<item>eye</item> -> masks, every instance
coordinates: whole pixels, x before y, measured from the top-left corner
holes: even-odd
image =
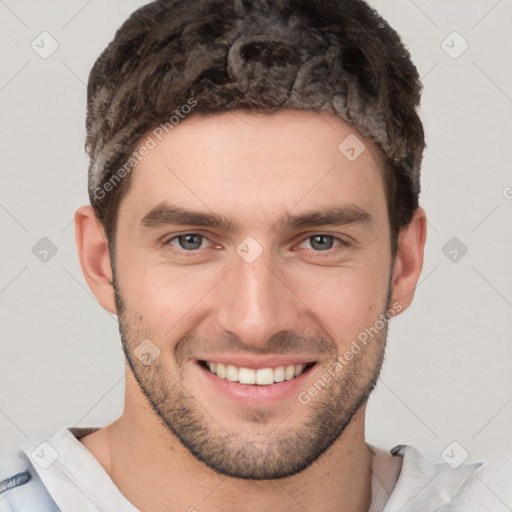
[[[174,236],[164,242],[164,246],[168,246],[174,251],[176,247],[179,253],[179,249],[190,252],[201,248],[202,242],[208,239],[203,235],[195,233],[188,233]],[[175,240],[179,245],[172,244]]]
[[[206,236],[198,233],[183,233],[185,234],[175,235],[162,242],[163,246],[176,254],[195,253],[204,248],[203,241],[209,241]],[[315,234],[302,241],[300,245],[308,243],[315,252],[327,252],[333,249],[334,251],[345,248],[349,243],[333,235],[327,234]]]
[[[339,244],[334,247],[340,248],[348,244],[339,238],[332,235],[326,234],[315,234],[305,239],[302,243],[309,242],[311,247],[317,252],[322,252],[327,251],[333,248],[335,240]]]

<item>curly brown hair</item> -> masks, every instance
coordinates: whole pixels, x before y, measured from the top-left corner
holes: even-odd
[[[418,73],[400,37],[378,13],[361,0],[157,0],[136,10],[118,30],[91,70],[87,92],[86,149],[90,158],[88,190],[91,204],[106,233],[110,247],[114,248],[118,207],[130,184],[129,168],[135,165],[134,153],[144,135],[180,112],[184,105],[193,105],[193,113],[216,113],[238,109],[271,114],[283,109],[326,111],[339,116],[372,141],[381,156],[391,232],[391,254],[396,256],[399,230],[409,223],[418,205],[421,161],[425,144],[423,126],[417,113],[422,87]]]

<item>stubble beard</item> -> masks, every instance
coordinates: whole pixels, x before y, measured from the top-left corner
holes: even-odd
[[[191,454],[217,473],[240,479],[267,480],[282,478],[296,474],[306,469],[332,446],[342,435],[356,413],[367,401],[378,380],[383,362],[388,328],[387,324],[327,383],[306,406],[297,401],[297,407],[309,407],[309,413],[306,420],[295,428],[282,432],[277,427],[268,434],[254,434],[244,438],[222,426],[223,418],[213,418],[208,412],[208,404],[201,404],[183,387],[183,366],[179,375],[172,375],[165,367],[161,356],[148,366],[144,366],[134,355],[134,350],[143,339],[150,337],[141,321],[141,316],[127,310],[125,302],[121,296],[114,272],[113,281],[123,352],[140,389],[154,412],[173,438],[177,439]],[[256,433],[259,425],[267,423],[265,410],[253,410],[244,418],[245,422],[253,421]],[[330,363],[325,364],[325,372],[333,374],[332,369],[339,357],[334,342],[323,339],[332,349]],[[389,286],[384,312],[388,311],[391,293]]]

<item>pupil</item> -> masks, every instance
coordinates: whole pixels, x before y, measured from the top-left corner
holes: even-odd
[[[180,244],[183,249],[196,249],[200,247],[201,243],[201,235],[193,234],[189,234],[187,235],[182,235],[179,240],[180,240]],[[198,239],[194,243],[194,238]]]
[[[314,248],[316,243],[318,248],[322,250],[324,250],[332,248],[332,241],[333,243],[332,237],[324,235],[317,235],[313,237],[313,243],[312,245]],[[320,242],[320,244],[317,244],[318,240],[324,240],[329,239],[330,243],[324,243]]]

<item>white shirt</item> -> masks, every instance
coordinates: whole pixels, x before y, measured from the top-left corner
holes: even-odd
[[[372,461],[372,498],[369,512],[481,512],[485,510],[496,512],[512,510],[512,479],[504,486],[496,490],[481,475],[483,462],[463,465],[455,469],[444,463],[431,464],[412,446],[398,445],[389,452],[368,444],[374,455]],[[63,512],[98,512],[138,512],[137,508],[126,499],[97,460],[77,439],[99,429],[90,427],[72,427],[62,429],[54,436],[43,442],[32,442],[23,446],[21,450],[29,459],[42,482],[59,508]],[[15,501],[17,489],[13,489],[10,499]],[[0,500],[0,511],[12,509],[3,507]]]

